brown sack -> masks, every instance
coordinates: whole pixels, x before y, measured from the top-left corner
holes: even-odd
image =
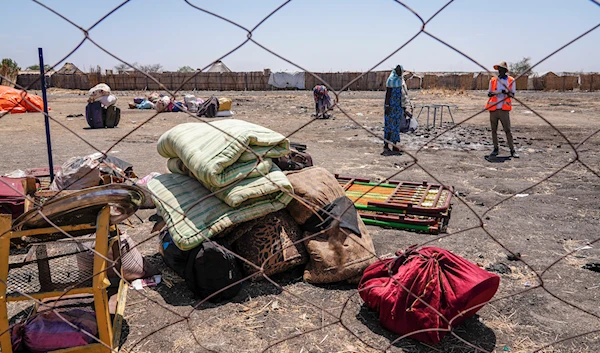
[[[311,167],[300,170],[284,172],[286,175],[293,187],[295,195],[304,201],[303,203],[295,198],[288,204],[287,209],[298,224],[302,225],[315,213],[322,207],[345,195],[343,188],[339,184],[335,177],[325,169],[320,167]]]
[[[329,283],[347,280],[354,283],[357,277],[362,275],[363,270],[377,260],[372,239],[363,221],[358,217],[359,228],[362,234],[354,234],[345,229],[340,229],[335,221],[332,227],[322,232],[311,234],[307,232],[303,236],[312,238],[304,242],[310,258],[304,274],[304,280],[310,283]],[[302,225],[320,208],[334,201],[339,197],[345,196],[345,192],[333,175],[323,168],[317,167],[312,167],[297,171],[286,173],[293,187],[296,196],[313,206],[309,207],[295,199],[287,205],[287,209],[298,223]]]
[[[331,283],[345,280],[352,283],[356,283],[357,276],[358,278],[368,266],[377,260],[372,240],[363,221],[359,218],[359,228],[362,234],[358,236],[345,229],[341,229],[337,227],[333,227],[315,235],[309,240],[305,242],[310,258],[309,262],[304,273],[304,281],[311,283]],[[305,232],[305,237],[310,235]]]
[[[124,279],[128,281],[132,281],[136,279],[149,277],[160,273],[157,268],[146,260],[136,246],[135,242],[125,233],[121,233],[120,238],[121,267]],[[96,246],[93,238],[88,241],[84,241],[76,243],[79,251],[76,256],[78,266],[81,271],[93,271],[94,252],[88,249],[92,249]],[[110,278],[118,278],[119,276],[113,267],[107,268],[107,276]],[[112,261],[115,260],[112,247],[108,250],[107,258]]]

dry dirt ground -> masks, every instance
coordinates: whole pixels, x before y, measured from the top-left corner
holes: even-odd
[[[567,165],[577,157],[569,141],[576,147],[585,137],[600,128],[600,93],[554,93],[518,92],[529,108],[517,103],[511,115],[515,139],[521,158],[492,163],[483,158],[491,151],[488,114],[478,114],[486,99],[484,92],[452,92],[436,91],[410,92],[415,104],[442,103],[456,104],[453,114],[457,122],[476,116],[452,130],[438,136],[454,125],[402,136],[402,146],[419,161],[411,168],[411,156],[381,156],[383,92],[348,92],[340,95],[340,106],[354,121],[335,109],[333,119],[315,121],[296,132],[311,120],[313,103],[310,91],[276,91],[272,92],[219,92],[234,100],[235,118],[251,121],[292,136],[290,140],[305,143],[316,164],[334,173],[380,179],[391,176],[399,180],[440,182],[455,187],[460,198],[455,198],[448,234],[435,236],[369,226],[379,256],[425,242],[448,249],[484,267],[500,263],[509,266],[511,273],[501,274],[501,285],[495,301],[482,309],[477,316],[454,330],[459,337],[488,351],[530,352],[557,341],[543,352],[600,352],[600,332],[581,334],[600,329],[600,273],[581,268],[586,263],[600,262],[600,241],[553,264],[566,254],[600,237],[600,178],[577,163]],[[284,291],[267,282],[247,283],[233,301],[217,304],[204,304],[194,311],[197,302],[179,278],[166,268],[157,252],[156,238],[139,245],[143,253],[159,266],[169,283],[142,292],[130,291],[125,316],[123,350],[139,352],[256,352],[269,348],[268,352],[374,352],[387,348],[391,352],[472,352],[476,350],[450,334],[437,346],[428,346],[409,339],[394,342],[397,336],[380,328],[375,314],[364,308],[353,285],[315,286],[302,282],[300,270],[275,278]],[[134,164],[137,175],[165,171],[165,160],[156,153],[156,143],[160,135],[174,125],[195,120],[183,113],[164,113],[141,126],[155,112],[126,109],[135,93],[118,93],[123,116],[117,129],[87,130],[84,118],[66,116],[85,112],[86,92],[50,91],[51,116],[63,125],[51,124],[55,163],[59,165],[70,157],[95,152],[90,144],[103,151],[116,144],[110,153]],[[39,113],[4,116],[0,121],[0,173],[47,165],[43,118]],[[600,170],[600,133],[578,147],[579,158],[598,174]],[[147,219],[153,213],[145,210],[127,231],[137,241],[148,239],[152,225]],[[520,253],[523,261],[508,261],[506,249]],[[559,129],[562,136],[533,112],[537,112]],[[479,216],[490,209],[482,218],[487,233],[479,226]],[[197,96],[206,98],[211,92],[196,92]],[[173,324],[191,312],[189,320]],[[524,194],[493,205],[517,193]],[[335,323],[341,312],[342,324]],[[139,127],[135,132],[120,140],[126,134]]]

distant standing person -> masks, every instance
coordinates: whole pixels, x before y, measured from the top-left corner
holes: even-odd
[[[313,92],[315,103],[315,108],[316,112],[315,115],[317,119],[327,119],[331,116],[327,114],[327,110],[331,108],[331,100],[327,90],[326,86],[322,85],[318,85],[314,87]]]
[[[386,92],[384,108],[384,150],[381,155],[392,154],[402,154],[399,148],[394,145],[391,151],[388,143],[396,144],[400,142],[400,129],[405,120],[405,110],[410,102],[408,97],[406,84],[403,78],[403,66],[397,65],[395,69],[391,72],[386,82]]]
[[[498,71],[498,77],[492,77],[489,84],[488,101],[485,108],[490,111],[490,120],[492,133],[492,137],[494,148],[489,157],[494,157],[498,155],[499,150],[497,133],[498,123],[500,121],[506,136],[508,147],[513,158],[520,158],[516,152],[513,143],[513,139],[511,131],[510,118],[509,113],[512,109],[512,104],[511,99],[516,93],[514,78],[507,75],[508,69],[506,62],[502,62],[493,68]]]

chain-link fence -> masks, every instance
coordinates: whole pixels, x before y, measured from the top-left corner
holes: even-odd
[[[391,143],[405,153],[400,157],[380,157],[371,150],[384,144],[381,129],[369,127],[362,113],[356,111],[359,104],[374,105],[373,112],[381,116],[381,94],[373,93],[360,102],[344,93],[350,86],[420,37],[429,37],[487,71],[486,65],[428,30],[428,25],[454,2],[450,0],[428,19],[397,0],[398,11],[410,11],[422,24],[411,38],[390,53],[382,53],[380,61],[338,90],[291,59],[263,45],[253,33],[292,1],[285,1],[250,29],[190,2],[184,1],[194,10],[246,31],[246,40],[215,60],[222,60],[250,42],[309,75],[315,82],[328,86],[336,120],[294,119],[279,125],[288,139],[306,138],[306,131],[325,131],[312,137],[322,146],[331,145],[331,151],[315,153],[315,164],[358,173],[379,176],[378,181],[365,190],[363,196],[394,179],[424,179],[436,184],[461,183],[454,191],[454,217],[461,220],[450,224],[446,234],[433,236],[370,227],[378,252],[359,242],[350,245],[372,253],[373,261],[389,258],[389,252],[417,243],[421,246],[439,244],[492,271],[503,273],[499,292],[475,317],[458,326],[462,315],[484,304],[466,308],[454,317],[445,317],[419,294],[390,278],[395,285],[409,292],[409,298],[431,312],[438,326],[400,336],[380,328],[377,314],[365,309],[355,285],[309,285],[300,280],[303,275],[272,276],[264,272],[268,261],[286,254],[286,250],[323,236],[324,231],[308,233],[279,246],[259,264],[245,258],[221,243],[214,246],[233,256],[253,272],[202,300],[195,300],[179,278],[165,268],[163,282],[152,290],[130,291],[117,346],[126,351],[227,351],[362,352],[379,351],[436,352],[511,351],[597,351],[600,332],[597,296],[600,279],[591,269],[598,238],[598,185],[597,124],[583,124],[574,130],[540,114],[538,101],[549,99],[532,93],[513,97],[514,104],[527,112],[531,123],[521,129],[513,121],[516,139],[524,135],[521,149],[529,154],[513,164],[490,164],[464,148],[462,152],[440,148],[451,137],[467,140],[475,133],[489,134],[475,123],[480,116],[488,117],[482,103],[488,98],[473,92],[480,107],[459,122],[420,132],[421,144]],[[15,223],[3,234],[21,235],[10,240],[10,250],[0,249],[0,257],[12,257],[9,268],[0,266],[8,282],[1,285],[9,297],[25,297],[36,303],[35,310],[57,312],[61,322],[85,332],[89,340],[110,350],[101,333],[87,332],[85,325],[67,318],[65,313],[35,293],[56,291],[58,297],[73,300],[84,286],[102,286],[90,263],[82,270],[80,255],[92,252],[108,277],[119,277],[131,284],[115,269],[123,260],[107,257],[108,248],[101,251],[79,233],[91,230],[78,228],[47,217],[48,201],[73,193],[66,188],[45,198],[21,194],[35,213],[29,213],[30,224],[50,224],[55,242],[43,249],[22,223]],[[170,113],[158,111],[129,129],[123,126],[108,148],[97,147],[103,139],[78,130],[51,112],[46,115],[59,132],[54,138],[80,143],[102,154],[102,161],[135,140],[136,135],[147,139],[150,127],[162,133],[176,124],[163,118]],[[275,186],[277,192],[299,204],[321,207],[280,185],[262,165],[274,147],[254,149],[212,121],[184,111],[176,122],[196,121],[206,123],[243,146],[243,152],[253,164],[246,176],[263,177]],[[80,30],[85,38],[53,66],[66,60],[87,42],[134,70],[175,99],[192,75],[178,89],[169,90],[151,74],[139,71],[128,60],[96,43],[90,31],[130,1],[125,1],[86,29],[44,3],[33,1]],[[189,215],[204,208],[218,194],[231,191],[243,178],[225,187],[215,187],[189,201],[184,208],[169,203],[162,194],[152,193],[155,201],[180,212],[177,220],[171,218],[170,227],[189,222]],[[156,264],[163,261],[153,249],[166,224],[149,231],[148,222],[117,219],[120,231],[138,232],[135,247],[146,248],[147,257]],[[438,346],[411,340],[412,335],[429,331],[448,333]],[[531,67],[536,67],[598,28],[600,23],[566,43],[555,43],[556,49]],[[244,282],[244,290],[233,300],[214,304],[210,299]],[[31,316],[33,308],[15,306],[8,330],[14,333],[17,321]],[[0,117],[1,139],[24,140],[11,134],[10,111]],[[261,98],[260,110],[284,98],[275,92]],[[593,118],[599,107],[584,102],[583,114]],[[304,92],[290,92],[292,102],[311,101]],[[343,218],[325,209],[322,214],[343,223]],[[353,161],[350,167],[332,161],[345,158]],[[115,176],[134,184],[129,174]],[[341,228],[350,243],[355,242],[346,229]],[[482,200],[484,189],[495,196]],[[249,101],[256,97],[241,94],[237,97]],[[37,82],[18,88],[28,91]],[[16,107],[29,99],[23,95]],[[162,159],[153,164],[158,168],[163,165]],[[101,224],[101,217],[88,222]],[[105,229],[109,237],[116,229]],[[553,148],[541,148],[540,141]],[[142,160],[154,157],[150,151]],[[196,235],[208,242],[206,234]]]

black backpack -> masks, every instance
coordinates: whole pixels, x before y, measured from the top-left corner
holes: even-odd
[[[218,100],[215,96],[213,96],[204,102],[202,104],[199,108],[197,115],[199,117],[205,116],[210,118],[215,117],[218,111],[220,104]]]
[[[241,270],[235,256],[219,247],[215,241],[206,241],[189,252],[187,263],[185,270],[185,279],[188,286],[197,296],[203,299],[224,288],[239,281],[243,278]],[[241,283],[238,283],[233,286],[225,290],[210,298],[209,301],[213,302],[220,301],[232,298],[237,295],[241,288]]]

